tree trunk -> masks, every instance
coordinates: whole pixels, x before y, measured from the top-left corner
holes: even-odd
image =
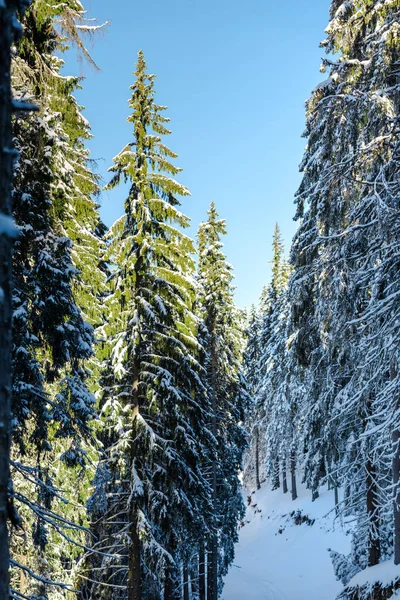
[[[136,495],[131,488],[130,493],[129,519],[130,527],[130,543],[128,565],[128,600],[142,600],[141,557],[141,543],[138,530],[138,508]],[[133,441],[136,436],[137,419],[140,410],[139,401],[139,387],[140,363],[139,352],[137,352],[134,361],[134,368],[133,375],[134,381],[132,387],[132,438],[130,459],[131,461],[131,472],[135,457],[135,450]]]
[[[183,573],[183,594],[184,600],[189,600],[189,575],[188,568],[184,566]]]
[[[295,452],[296,451],[292,450],[290,458],[291,483],[291,489],[292,499],[293,501],[297,499],[297,493],[296,472],[296,457]]]
[[[170,569],[167,569],[166,572],[164,587],[164,600],[172,600],[174,596],[173,597],[174,587],[174,583],[172,579]]]
[[[376,480],[376,472],[375,467],[369,459],[366,464],[367,506],[367,510],[369,522],[368,525],[368,566],[373,566],[379,563],[381,554],[380,541],[380,528],[378,506],[379,508],[379,501]]]
[[[199,596],[199,588],[198,569],[198,565],[196,565],[191,568],[189,576],[190,576],[190,598],[198,600]]]
[[[313,491],[312,489],[312,500],[313,502],[317,499],[319,498],[319,493],[318,489],[314,489]]]
[[[335,485],[334,488],[334,492],[335,508],[335,512],[337,516],[338,514],[339,508],[339,489],[337,485]]]
[[[259,430],[257,426],[256,431],[256,454],[255,458],[256,462],[256,482],[257,490],[259,490],[261,486],[260,481],[259,451]]]
[[[12,256],[13,240],[17,232],[12,223],[12,205],[11,194],[13,167],[12,136],[12,126],[11,122],[12,110],[11,81],[10,77],[11,67],[11,56],[10,49],[15,37],[14,21],[19,4],[19,0],[7,0],[0,3],[0,292],[0,451],[0,599],[5,600],[9,598],[9,554],[7,521],[8,511],[8,489],[10,474],[11,414],[12,370],[12,306],[11,302],[12,286]]]
[[[392,472],[394,491],[393,490],[394,516],[394,565],[400,565],[400,488],[399,484],[400,464],[400,434],[399,430],[395,430],[392,434],[393,449],[394,451],[392,463]]]
[[[393,493],[394,528],[394,564],[399,566],[400,562],[400,486],[399,482],[400,478],[400,431],[396,428],[392,433],[393,452],[392,467]],[[397,370],[393,364],[390,370],[391,381],[395,379],[397,375]],[[395,405],[398,410],[400,404],[398,396],[395,399]]]
[[[131,543],[129,551],[128,585],[128,600],[141,600],[142,596],[141,571],[141,544],[138,532],[137,515],[137,508],[134,502],[132,502],[131,511],[129,516],[130,520],[130,539]]]
[[[206,577],[205,572],[206,574],[205,565],[205,549],[204,540],[200,541],[199,556],[199,600],[206,600]]]
[[[286,458],[285,458],[282,463],[282,479],[283,493],[285,494],[288,492],[287,477]]]
[[[279,458],[276,458],[274,461],[274,468],[273,481],[273,485],[272,489],[275,490],[280,488],[279,467]]]
[[[177,585],[177,581],[176,577],[177,573],[174,567],[171,567],[166,570],[164,590],[164,595],[163,600],[181,600],[181,586]],[[186,595],[184,599],[186,600]]]
[[[218,548],[217,537],[215,533],[211,538],[208,545],[207,577],[207,600],[217,600],[218,592],[218,572],[217,568]]]
[[[182,596],[182,573],[180,567],[175,564],[169,565],[166,569],[165,575],[164,596],[164,600],[181,600]],[[176,540],[173,532],[170,532],[169,538],[166,547],[166,549],[171,556],[174,556],[176,548]]]
[[[217,518],[217,459],[214,453],[211,467],[212,469],[212,494],[213,504],[214,530],[211,535],[207,548],[208,549],[207,558],[207,600],[217,600],[218,590],[217,592],[218,572],[218,547],[217,526],[216,522]],[[217,360],[215,344],[215,337],[212,333],[211,344],[211,384],[212,392],[211,396],[212,406],[212,420],[211,429],[213,436],[217,439],[217,394]]]

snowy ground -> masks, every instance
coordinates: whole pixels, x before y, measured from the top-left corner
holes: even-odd
[[[261,490],[252,495],[252,500],[245,518],[245,524],[240,531],[240,539],[236,549],[235,561],[227,576],[222,596],[222,600],[334,600],[343,587],[335,578],[327,549],[331,548],[342,553],[348,553],[350,549],[350,536],[346,536],[339,523],[335,525],[332,513],[326,516],[334,506],[333,491],[323,491],[319,499],[312,503],[310,492],[300,487],[298,500],[291,502],[290,493],[283,495],[281,490],[271,491],[267,483]],[[290,513],[298,510],[316,521],[312,526],[305,524],[295,525]]]

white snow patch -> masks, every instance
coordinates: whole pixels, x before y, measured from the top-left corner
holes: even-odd
[[[386,561],[375,566],[369,567],[358,573],[352,578],[346,587],[351,587],[362,586],[379,582],[383,584],[383,586],[388,586],[397,579],[400,579],[400,565],[395,565],[393,561]]]
[[[244,520],[245,524],[240,530],[235,559],[226,579],[222,595],[222,600],[334,600],[344,587],[336,580],[327,549],[331,548],[348,555],[350,548],[350,536],[346,536],[339,523],[334,524],[334,491],[322,490],[320,497],[312,503],[311,492],[299,485],[299,498],[293,502],[290,496],[290,492],[284,495],[281,490],[272,491],[266,482],[261,490],[253,494]],[[298,510],[316,522],[311,526],[306,524],[295,525],[290,513]]]
[[[10,238],[14,238],[18,237],[19,233],[19,229],[16,225],[12,217],[4,214],[0,212],[0,235],[4,235]]]

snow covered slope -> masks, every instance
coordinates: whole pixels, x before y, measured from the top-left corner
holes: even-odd
[[[339,523],[334,524],[333,513],[326,516],[333,509],[334,503],[333,492],[324,490],[316,501],[312,503],[310,491],[300,487],[298,499],[292,503],[290,493],[284,495],[281,490],[271,491],[266,482],[261,490],[251,495],[251,504],[248,508],[236,550],[235,560],[227,576],[222,596],[222,600],[334,600],[343,587],[335,578],[327,549],[331,548],[339,552],[348,554],[350,547],[350,536],[346,536]],[[297,524],[305,514],[311,521],[315,519],[314,525],[305,523]],[[295,510],[294,516],[289,515]]]

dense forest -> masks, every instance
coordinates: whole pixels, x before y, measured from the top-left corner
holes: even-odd
[[[83,60],[97,67],[84,42],[103,27],[87,20],[80,0],[0,0],[0,600],[50,600],[80,598],[87,600],[218,600],[233,557],[245,508],[241,483],[251,490],[269,484],[296,499],[298,482],[305,483],[314,502],[325,485],[332,493],[337,522],[353,518],[351,555],[330,550],[334,573],[344,585],[340,600],[391,598],[400,586],[400,575],[393,584],[365,589],[348,585],[355,573],[386,561],[400,565],[400,5],[398,0],[332,0],[322,68],[328,78],[314,89],[306,106],[306,151],[301,165],[302,179],[296,198],[298,228],[288,256],[277,224],[272,242],[272,278],[248,313],[235,307],[233,271],[223,250],[226,225],[212,201],[194,241],[184,233],[191,221],[181,210],[182,199],[189,195],[166,139],[170,132],[166,106],[156,103],[156,76],[149,74],[142,50],[137,56],[126,115],[132,134],[109,168],[108,189],[128,183],[123,215],[108,229],[100,219],[99,204],[102,184],[86,147],[92,131],[74,95],[83,83],[68,73],[67,48],[74,47]]]

